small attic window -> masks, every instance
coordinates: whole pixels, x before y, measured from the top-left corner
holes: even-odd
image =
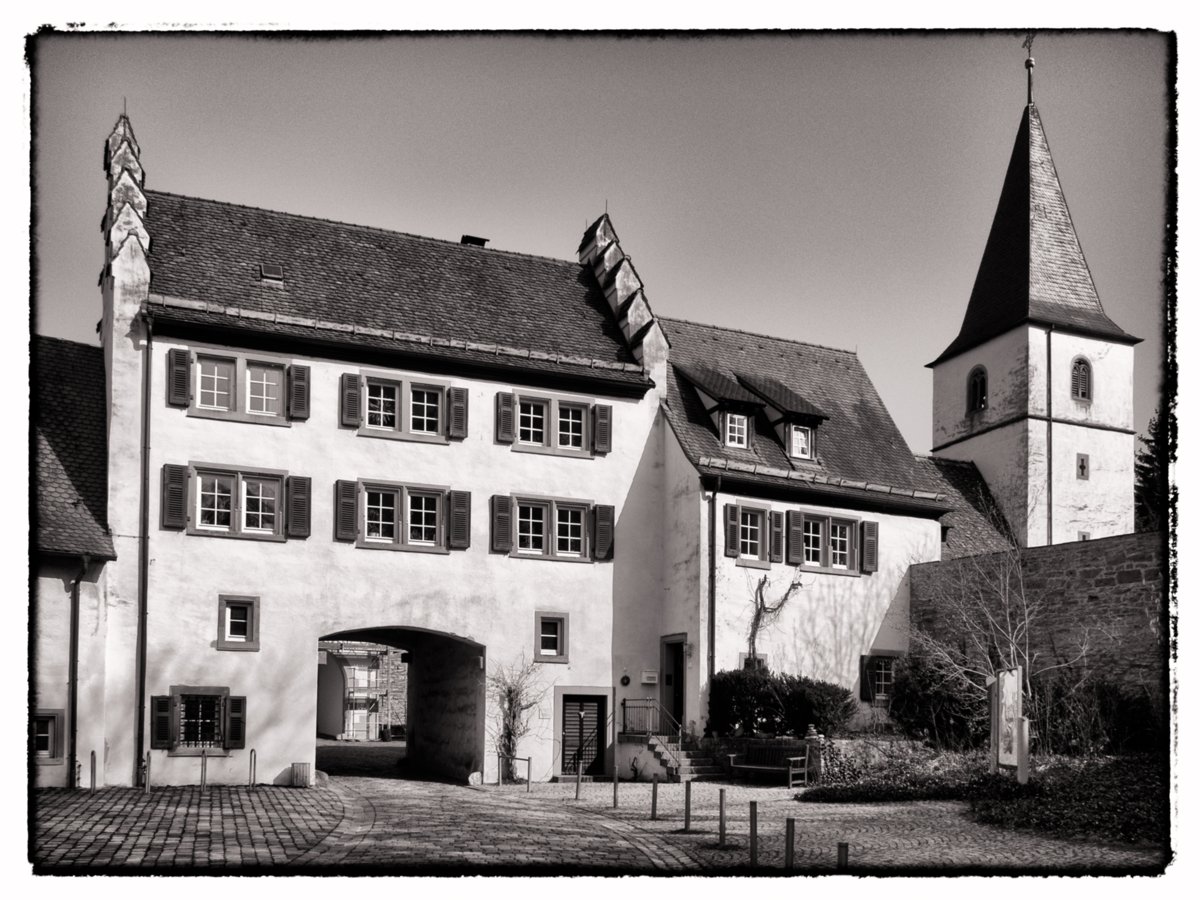
[[[261,263],[260,267],[261,279],[268,281],[282,281],[284,275],[282,265]]]

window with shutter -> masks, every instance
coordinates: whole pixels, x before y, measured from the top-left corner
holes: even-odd
[[[311,478],[302,476],[290,476],[286,479],[287,493],[286,505],[288,521],[287,533],[289,537],[306,538],[310,536],[311,530]]]
[[[246,701],[244,697],[230,697],[228,686],[171,686],[169,696],[151,697],[151,748],[168,749],[172,756],[225,756],[228,750],[245,748]]]
[[[168,404],[177,407],[188,407],[191,402],[191,360],[189,350],[175,348],[168,351],[167,371],[168,385],[167,392]]]
[[[458,387],[451,387],[449,393],[448,437],[453,438],[465,438],[468,433],[468,393],[466,388]]]
[[[286,519],[288,477],[286,472],[267,470],[249,470],[212,464],[196,464],[188,469],[188,502],[187,529],[189,534],[275,541],[285,541],[291,533]],[[308,504],[300,497],[298,515],[305,517]],[[296,491],[303,490],[297,481]]]
[[[340,380],[340,418],[342,426],[358,428],[362,423],[361,380],[357,373],[343,373]]]
[[[470,540],[470,494],[438,485],[421,485],[370,480],[338,482],[336,501],[340,540],[354,540],[359,548],[439,553],[466,548]],[[350,501],[351,485],[355,486],[353,506]]]
[[[162,472],[162,528],[181,529],[187,527],[187,493],[188,471],[186,466],[169,464],[164,464]]]
[[[513,550],[512,531],[512,499],[507,495],[493,495],[490,502],[491,510],[491,551],[508,554]]]
[[[357,538],[358,502],[358,486],[356,481],[338,480],[335,485],[335,500],[334,504],[335,516],[335,539],[342,541],[353,541]]]
[[[768,568],[777,554],[782,561],[783,548],[782,543],[783,533],[782,516],[774,518],[768,509],[739,503],[732,503],[725,506],[725,530],[726,534],[725,555],[736,559],[737,565],[761,568]]]
[[[288,368],[288,417],[293,420],[301,421],[309,419],[310,414],[310,370],[308,366],[293,365]]]
[[[448,532],[450,549],[466,549],[470,547],[471,517],[471,493],[464,491],[449,491],[450,523]]]
[[[496,442],[511,444],[514,451],[589,458],[610,452],[612,448],[612,406],[595,404],[582,399],[543,393],[515,393],[499,392],[496,396]]]

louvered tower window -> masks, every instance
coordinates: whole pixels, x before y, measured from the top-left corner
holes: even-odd
[[[1092,400],[1092,374],[1090,365],[1086,359],[1078,358],[1072,363],[1071,384],[1071,390],[1072,398],[1076,400],[1087,401]]]

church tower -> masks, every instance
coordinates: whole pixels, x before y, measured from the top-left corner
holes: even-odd
[[[1076,235],[1032,92],[1033,58],[1027,59],[1029,92],[995,215],[960,332],[929,367],[933,370],[933,455],[975,462],[1022,546],[1037,546],[1133,532],[1134,501],[1133,346],[1141,340],[1126,333],[1105,314]]]

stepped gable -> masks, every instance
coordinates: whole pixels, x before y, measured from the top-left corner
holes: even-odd
[[[787,473],[802,473],[840,490],[842,481],[857,482],[855,489],[862,491],[869,485],[890,487],[899,491],[932,490],[926,500],[933,501],[936,490],[925,471],[919,468],[855,353],[688,321],[659,317],[670,343],[672,368],[668,381],[668,417],[688,457],[701,469],[700,459],[718,459],[741,475],[746,473],[766,483],[790,483]],[[733,384],[775,382],[804,399],[807,407],[827,417],[817,428],[817,461],[791,460],[762,413],[756,416],[756,438],[749,449],[725,448],[686,371],[694,375],[697,370],[714,371]],[[750,472],[755,465],[782,471],[783,476]]]
[[[107,523],[107,449],[104,357],[102,348],[54,338],[34,336],[31,348],[31,416],[35,439],[34,454],[34,546],[37,552],[78,556],[87,555],[97,559],[116,559]]]
[[[936,484],[938,490],[944,494],[951,511],[941,518],[941,524],[950,528],[942,545],[942,560],[1006,550],[1015,546],[1015,538],[981,474],[973,462],[916,455],[915,460],[924,473],[926,482]]]
[[[274,315],[293,320],[282,330],[294,333],[295,320],[341,325],[339,340],[387,345],[352,333],[355,328],[425,339],[425,353],[487,359],[487,351],[467,353],[465,344],[495,345],[532,353],[535,363],[526,358],[526,367],[577,372],[597,361],[596,375],[625,381],[646,381],[589,267],[573,262],[507,252],[389,231],[155,191],[146,191],[152,294],[207,306],[195,311],[168,304],[162,314],[206,324],[229,324],[266,331]],[[282,266],[282,279],[263,278],[262,265]],[[224,306],[237,310],[241,318],[227,315]]]
[[[1054,326],[1079,333],[1130,344],[1141,342],[1114,323],[1104,311],[1076,234],[1036,106],[1032,102],[1025,107],[995,215],[960,332],[930,367],[981,344],[1027,322]]]

